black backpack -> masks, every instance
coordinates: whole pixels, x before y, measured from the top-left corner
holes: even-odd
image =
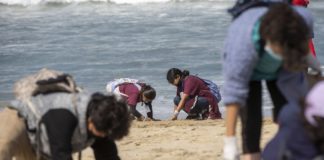
[[[268,0],[237,0],[236,4],[231,8],[227,10],[233,17],[233,19],[237,18],[240,15],[247,10],[251,8],[265,6],[263,7],[268,7],[273,4],[285,2],[283,3],[291,3],[291,0],[283,0],[279,2],[275,2]]]

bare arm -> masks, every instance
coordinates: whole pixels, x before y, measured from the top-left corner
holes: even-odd
[[[231,104],[226,106],[226,136],[235,136],[236,132],[236,126],[237,120],[239,109],[239,105],[237,104]]]
[[[177,105],[174,105],[174,112],[177,108]]]
[[[176,105],[174,108],[174,114],[172,118],[170,119],[172,120],[176,120],[178,115],[181,110],[185,105],[185,103],[189,96],[188,94],[183,94],[181,99],[177,107]]]
[[[189,96],[188,94],[183,94],[181,99],[176,109],[174,110],[177,111],[179,112],[185,105],[185,103]]]
[[[145,117],[136,109],[136,106],[131,106],[130,104],[129,109],[130,107],[130,112],[138,119],[136,120],[140,120],[140,121],[144,120]]]
[[[226,131],[224,139],[223,158],[226,160],[239,160],[239,153],[240,155],[237,145],[237,141],[235,136],[236,132],[236,125],[239,109],[240,106],[238,104],[232,103],[234,104],[230,104],[226,105],[226,120],[225,124],[226,128]]]

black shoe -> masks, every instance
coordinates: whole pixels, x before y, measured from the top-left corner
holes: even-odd
[[[198,114],[190,114],[185,118],[188,120],[192,120],[192,119],[196,120],[200,120],[201,118],[202,117]]]

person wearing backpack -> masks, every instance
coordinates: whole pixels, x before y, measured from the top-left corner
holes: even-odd
[[[153,118],[153,113],[152,102],[155,98],[156,96],[156,92],[154,88],[149,85],[145,83],[142,83],[135,79],[123,78],[119,79],[117,79],[113,81],[108,82],[106,89],[108,93],[113,93],[117,95],[122,97],[127,103],[129,107],[131,115],[132,114],[138,121],[142,121],[159,120]],[[145,117],[136,109],[137,103],[141,103],[142,105],[144,104],[145,106],[147,117]]]
[[[44,69],[37,73],[22,79],[15,84],[15,90],[16,100],[12,101],[11,105],[0,112],[0,160],[10,160],[14,157],[18,160],[33,160],[40,159],[63,160],[72,160],[72,153],[79,153],[79,160],[81,157],[81,151],[86,148],[91,146],[96,160],[119,160],[119,158],[116,145],[114,141],[122,138],[128,134],[131,121],[129,114],[124,114],[128,112],[127,104],[123,101],[118,100],[114,95],[105,95],[98,92],[94,93],[90,93],[76,89],[76,85],[70,75],[64,74],[52,70]]]
[[[243,154],[242,158],[248,160],[260,160],[260,141],[262,122],[262,88],[261,81],[265,80],[274,106],[273,113],[273,119],[277,122],[277,117],[281,109],[287,102],[286,97],[282,95],[277,82],[282,76],[291,74],[294,78],[299,79],[299,84],[294,87],[304,88],[305,82],[304,72],[306,69],[306,58],[309,54],[308,41],[311,36],[312,24],[313,24],[312,17],[308,11],[301,7],[292,7],[285,3],[266,3],[262,0],[239,0],[236,4],[230,11],[235,19],[230,26],[226,39],[223,56],[223,66],[224,84],[223,91],[224,103],[226,107],[226,132],[224,140],[224,146],[223,155],[224,159],[229,160],[239,159],[239,152],[235,136],[236,123],[238,115],[240,115],[242,126],[242,146]],[[288,71],[283,74],[282,71]]]
[[[266,146],[262,154],[262,159],[267,160],[324,160],[324,101],[323,97],[324,89],[324,80],[316,84],[307,95],[305,98],[300,99],[290,100],[288,104],[284,107],[280,113],[278,118],[279,124],[279,128],[276,134],[269,142]],[[295,88],[290,91],[295,92],[300,88]]]
[[[221,119],[221,114],[219,110],[218,104],[219,100],[213,94],[205,81],[197,76],[189,75],[189,71],[182,71],[177,68],[172,68],[168,70],[166,77],[169,83],[177,87],[176,97],[174,99],[174,111],[171,120],[176,120],[180,111],[183,110],[188,114],[187,119]]]

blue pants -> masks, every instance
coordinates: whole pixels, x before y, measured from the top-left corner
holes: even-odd
[[[196,102],[188,114],[187,120],[188,119],[193,119],[191,118],[195,119],[199,117],[199,114],[203,114],[202,115],[207,112],[208,112],[209,104],[208,100],[206,98],[202,97],[198,97]],[[179,96],[176,96],[174,99],[174,104],[177,105],[180,103],[181,99]]]

